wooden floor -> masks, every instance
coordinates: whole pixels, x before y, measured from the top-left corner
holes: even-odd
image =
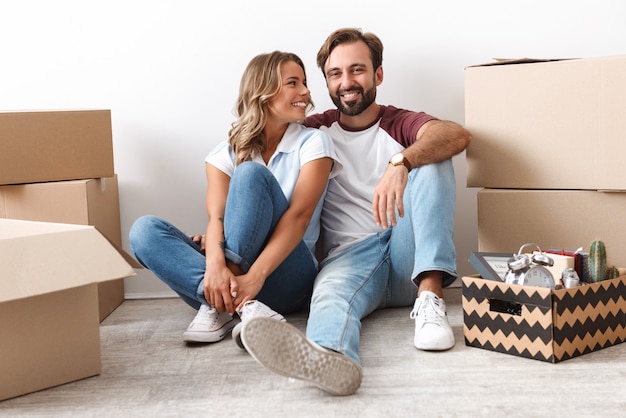
[[[211,345],[188,346],[181,341],[182,333],[195,314],[178,299],[127,300],[102,323],[102,375],[1,402],[0,416],[163,417],[317,417],[533,417],[626,416],[626,343],[554,364],[464,346],[460,288],[451,288],[446,293],[449,317],[455,333],[456,346],[448,352],[438,353],[417,351],[412,344],[414,322],[409,317],[409,308],[378,311],[363,322],[361,351],[364,373],[363,385],[355,395],[347,397],[333,397],[304,382],[287,379],[267,372],[229,338]],[[289,315],[287,320],[304,330],[306,314]]]

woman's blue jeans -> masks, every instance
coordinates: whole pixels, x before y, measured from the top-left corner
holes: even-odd
[[[444,272],[444,287],[450,284],[456,279],[456,257],[453,236],[456,186],[452,161],[448,160],[441,163],[428,165],[411,171],[404,195],[405,216],[398,219],[397,226],[371,236],[321,264],[315,283],[306,332],[308,338],[323,346],[342,353],[360,363],[358,352],[360,340],[361,320],[375,310],[383,308],[411,306],[415,302],[418,284],[416,280],[422,272],[435,270]]]
[[[225,243],[225,257],[237,264],[244,272],[248,271],[266,245],[277,223],[288,207],[289,203],[272,173],[263,165],[252,162],[246,162],[239,165],[231,178],[224,219]],[[158,217],[147,215],[136,220],[132,226],[129,235],[131,251],[138,261],[172,289],[188,304],[197,310],[201,304],[207,304],[203,290],[206,260],[198,245],[172,224]],[[313,255],[302,241],[266,280],[256,299],[283,314],[303,309],[308,306],[317,270]]]

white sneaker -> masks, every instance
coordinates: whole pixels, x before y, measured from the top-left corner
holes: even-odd
[[[282,321],[286,321],[286,319],[280,314],[276,312],[261,302],[256,300],[251,300],[244,303],[242,309],[238,312],[241,320],[233,329],[232,336],[236,343],[240,348],[246,350],[242,343],[240,334],[244,322],[256,317],[267,317]]]
[[[350,395],[356,392],[360,386],[362,378],[361,367],[348,356],[326,349],[307,339],[305,335],[292,325],[282,321],[278,321],[265,317],[255,317],[243,323],[241,339],[248,352],[257,362],[272,371],[285,377],[307,381],[312,383],[321,389],[333,395]]]
[[[236,320],[229,314],[225,312],[221,313],[214,308],[208,305],[202,304],[199,309],[197,314],[183,335],[183,340],[187,342],[216,342],[222,340],[226,335],[236,324]]]
[[[416,348],[423,350],[430,350],[437,351],[450,349],[455,345],[455,341],[452,329],[447,320],[445,302],[435,294],[429,291],[422,291],[416,300],[413,309],[410,314],[410,318],[415,319],[415,331],[414,344]]]

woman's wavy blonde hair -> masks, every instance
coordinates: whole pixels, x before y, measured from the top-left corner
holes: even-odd
[[[292,61],[301,67],[306,75],[305,67],[301,59],[293,53],[278,51],[257,55],[248,64],[241,79],[239,93],[234,112],[237,119],[232,123],[229,132],[229,142],[236,156],[236,165],[251,159],[253,155],[260,154],[265,148],[265,140],[263,132],[267,119],[267,109],[269,101],[280,92],[282,86],[281,63]],[[314,108],[313,103],[310,99],[307,108],[307,112]]]

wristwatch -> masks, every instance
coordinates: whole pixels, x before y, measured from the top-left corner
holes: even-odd
[[[410,163],[402,153],[401,152],[393,155],[389,161],[390,164],[394,166],[404,165],[407,169],[409,173],[410,172],[412,168],[412,167]]]

